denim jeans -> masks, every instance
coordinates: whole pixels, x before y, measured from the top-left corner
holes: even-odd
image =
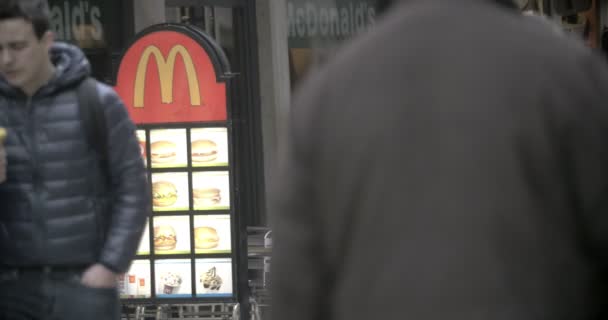
[[[120,320],[120,303],[116,288],[92,288],[82,285],[80,281],[80,272],[75,271],[61,272],[23,272],[0,270],[0,320],[112,320]]]

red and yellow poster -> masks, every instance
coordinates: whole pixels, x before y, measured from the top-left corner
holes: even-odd
[[[138,124],[179,123],[217,121],[223,121],[227,120],[226,95],[226,83],[219,82],[213,63],[203,47],[194,39],[182,33],[174,31],[156,31],[143,36],[132,45],[124,55],[118,72],[116,90],[127,106],[133,120]]]
[[[189,299],[221,298],[232,299],[236,293],[232,270],[237,267],[236,262],[238,255],[233,247],[236,225],[234,216],[230,128],[228,118],[227,80],[230,74],[228,61],[213,40],[194,27],[181,25],[163,24],[142,31],[123,56],[118,72],[116,90],[123,99],[132,118],[139,128],[136,133],[140,144],[142,158],[148,172],[152,199],[152,215],[149,219],[138,249],[135,264],[118,280],[122,299],[148,300],[174,298]]]

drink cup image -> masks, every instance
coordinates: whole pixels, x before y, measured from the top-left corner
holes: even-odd
[[[162,279],[163,291],[164,294],[174,294],[178,292],[180,287],[182,283],[182,277],[179,275],[175,273],[170,272],[166,272],[161,278]]]

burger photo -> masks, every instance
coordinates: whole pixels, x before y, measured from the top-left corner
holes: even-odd
[[[176,233],[173,227],[168,225],[161,225],[154,228],[154,249],[158,251],[166,251],[175,249],[177,241]]]
[[[136,135],[139,143],[140,149],[140,154],[144,160],[144,162],[147,156],[146,151],[146,139],[145,132],[141,131],[137,131],[137,133]]]
[[[218,149],[217,144],[213,141],[205,139],[197,140],[192,142],[191,147],[191,156],[193,162],[210,162],[215,160],[218,156]]]
[[[153,142],[150,146],[151,156],[151,163],[172,163],[176,161],[177,150],[177,146],[172,142],[162,140],[164,141],[159,141]]]
[[[193,201],[195,206],[200,207],[212,206],[216,205],[220,203],[221,199],[220,189],[216,188],[197,188],[193,190]]]
[[[153,205],[157,207],[167,207],[171,206],[175,204],[178,198],[177,189],[173,183],[166,181],[160,181],[153,183],[152,187],[153,195]]]
[[[219,243],[219,237],[216,229],[211,227],[198,227],[194,229],[195,243],[195,249],[209,249],[216,248]]]

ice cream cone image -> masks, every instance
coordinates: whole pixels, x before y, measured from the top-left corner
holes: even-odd
[[[211,267],[213,268],[209,269],[206,273],[201,275],[200,280],[203,285],[204,288],[210,290],[214,291],[218,291],[221,287],[223,282],[222,278],[218,275],[217,274],[216,267]]]

